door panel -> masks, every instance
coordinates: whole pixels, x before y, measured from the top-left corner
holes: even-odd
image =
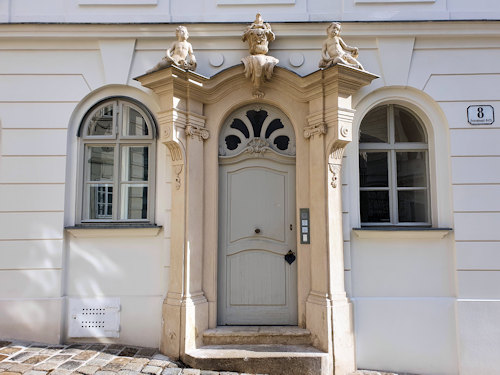
[[[295,166],[260,157],[220,166],[219,227],[219,324],[297,324],[297,312],[296,261],[290,266],[283,257],[290,250],[296,252],[295,212]]]

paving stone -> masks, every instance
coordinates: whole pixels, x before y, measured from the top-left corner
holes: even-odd
[[[4,360],[10,356],[6,355],[0,354],[0,362]]]
[[[161,374],[163,370],[162,368],[157,366],[152,366],[148,365],[143,368],[142,373],[149,374],[157,375]]]
[[[1,363],[0,364],[0,369],[7,370],[12,367],[15,363],[11,362],[3,362]]]
[[[86,375],[92,375],[96,373],[100,368],[99,366],[85,365],[78,368],[77,372]]]
[[[87,349],[89,350],[100,351],[104,349],[105,347],[105,345],[103,344],[94,344],[90,345]]]
[[[93,375],[116,375],[116,373],[111,371],[98,371]]]
[[[80,344],[74,343],[76,344],[72,344],[67,347],[69,349],[86,349],[91,345],[89,344]]]
[[[123,367],[123,370],[135,371],[140,372],[144,365],[143,363],[134,362],[130,362]]]
[[[24,364],[14,364],[14,366],[10,367],[8,371],[21,373],[23,374],[28,371],[32,369],[33,367],[32,365]]]
[[[5,347],[11,344],[11,342],[9,341],[0,341],[0,347]]]
[[[120,370],[122,371],[118,372],[118,375],[140,375],[140,372],[129,370]]]
[[[164,355],[160,353],[157,353],[152,356],[152,359],[165,360],[170,360],[170,358],[169,357]]]
[[[36,355],[34,356],[29,358],[22,363],[31,364],[37,364],[49,358],[49,356],[45,355]]]
[[[172,362],[165,360],[154,359],[150,361],[149,364],[150,365],[152,366],[163,367],[163,368],[169,366],[170,363]]]
[[[62,354],[58,354],[48,358],[47,361],[48,362],[62,363],[72,357],[71,356],[71,355]]]
[[[8,355],[11,355],[18,352],[22,350],[22,348],[18,347],[5,347],[0,350],[0,353]]]
[[[73,357],[74,360],[79,360],[86,361],[92,358],[97,355],[97,352],[92,350],[86,350],[82,352]]]
[[[33,369],[37,371],[51,371],[56,368],[58,364],[56,363],[47,362],[43,362],[34,367]]]
[[[219,375],[220,373],[216,371],[205,370],[201,370],[200,375]]]
[[[82,349],[72,348],[67,348],[69,349],[65,349],[64,352],[66,354],[70,354],[72,355],[79,354],[84,351]]]
[[[143,365],[147,364],[149,362],[149,358],[132,358],[131,362],[129,363],[139,363]]]
[[[112,355],[107,353],[103,353],[99,354],[96,358],[97,359],[107,360],[109,361],[113,359],[114,358],[116,358]]]
[[[112,355],[119,355],[117,354],[121,351],[120,350],[105,348],[107,349],[102,350],[102,353],[106,353]]]
[[[98,359],[93,359],[89,361],[85,364],[89,365],[102,367],[106,365],[109,361],[108,360]]]
[[[61,364],[58,368],[58,369],[73,370],[74,370],[84,364],[80,361],[69,360]]]
[[[177,375],[181,374],[182,369],[178,368],[165,368],[162,373],[162,375]]]
[[[201,370],[197,369],[183,369],[182,371],[182,375],[199,375],[201,374]]]
[[[45,375],[48,373],[45,371],[40,371],[34,370],[30,370],[25,373],[25,375]]]
[[[142,348],[136,353],[136,357],[143,356],[149,357],[153,356],[157,353],[157,349],[153,348]]]
[[[12,361],[16,361],[21,362],[25,360],[34,355],[34,353],[32,352],[22,352],[16,355],[11,358]]]
[[[139,349],[138,348],[130,347],[125,347],[119,354],[119,356],[123,356],[132,357],[137,353]]]
[[[25,349],[28,351],[31,351],[38,352],[48,347],[44,344],[33,344],[29,347]]]
[[[112,371],[117,372],[123,369],[130,361],[130,359],[126,358],[116,358],[110,362],[103,367],[103,370],[108,371]]]
[[[71,370],[57,369],[56,369],[52,371],[51,370],[50,375],[69,375],[73,372]]]
[[[4,371],[6,372],[2,372],[2,374],[9,375],[19,375],[22,373],[16,372]]]

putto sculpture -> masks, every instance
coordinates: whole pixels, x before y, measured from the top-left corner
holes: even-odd
[[[322,58],[319,63],[319,68],[327,68],[335,64],[340,63],[360,69],[365,70],[361,64],[357,59],[359,52],[357,47],[352,47],[346,44],[340,36],[341,26],[339,23],[333,22],[327,28],[327,32],[328,38],[323,42],[322,51]]]
[[[271,27],[268,23],[264,23],[260,14],[258,13],[255,20],[245,31],[241,40],[248,42],[250,55],[242,59],[245,69],[245,77],[250,78],[254,86],[253,95],[258,98],[265,96],[261,88],[262,83],[271,79],[274,67],[279,61],[279,60],[271,56],[267,56],[269,42],[275,40],[275,35],[272,31]]]
[[[148,73],[155,71],[162,68],[174,65],[184,69],[194,71],[197,65],[196,60],[191,43],[188,42],[189,34],[187,28],[184,26],[178,26],[176,29],[176,33],[177,41],[173,42],[170,48],[166,50],[166,54],[159,63],[155,65],[155,67],[149,70]]]

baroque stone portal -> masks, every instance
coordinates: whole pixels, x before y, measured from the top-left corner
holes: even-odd
[[[352,47],[346,44],[340,36],[341,26],[339,23],[333,22],[328,26],[327,31],[328,38],[323,42],[322,51],[322,58],[319,63],[319,68],[327,68],[335,64],[340,63],[360,69],[365,70],[361,64],[357,59],[359,53],[357,47]]]
[[[275,40],[275,35],[272,31],[269,23],[264,23],[261,14],[257,13],[255,21],[246,29],[241,40],[249,42],[249,51],[251,55],[244,57],[242,61],[245,67],[245,77],[251,79],[254,87],[253,93],[254,97],[262,98],[265,94],[260,89],[263,82],[270,80],[272,76],[274,67],[279,61],[279,60],[271,56],[267,56],[269,42]]]
[[[178,26],[176,29],[176,33],[177,41],[173,42],[170,48],[166,50],[166,54],[158,64],[153,68],[148,71],[148,73],[155,71],[168,66],[175,65],[183,69],[195,71],[197,66],[191,43],[188,42],[189,34],[185,26]]]

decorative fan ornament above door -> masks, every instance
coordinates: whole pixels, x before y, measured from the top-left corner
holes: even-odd
[[[232,113],[226,120],[221,131],[219,141],[219,156],[224,157],[231,157],[245,153],[249,153],[254,157],[263,156],[267,151],[272,151],[279,154],[287,156],[295,156],[296,151],[295,136],[293,128],[286,115],[277,109],[270,106],[260,105],[249,105],[241,108]]]

